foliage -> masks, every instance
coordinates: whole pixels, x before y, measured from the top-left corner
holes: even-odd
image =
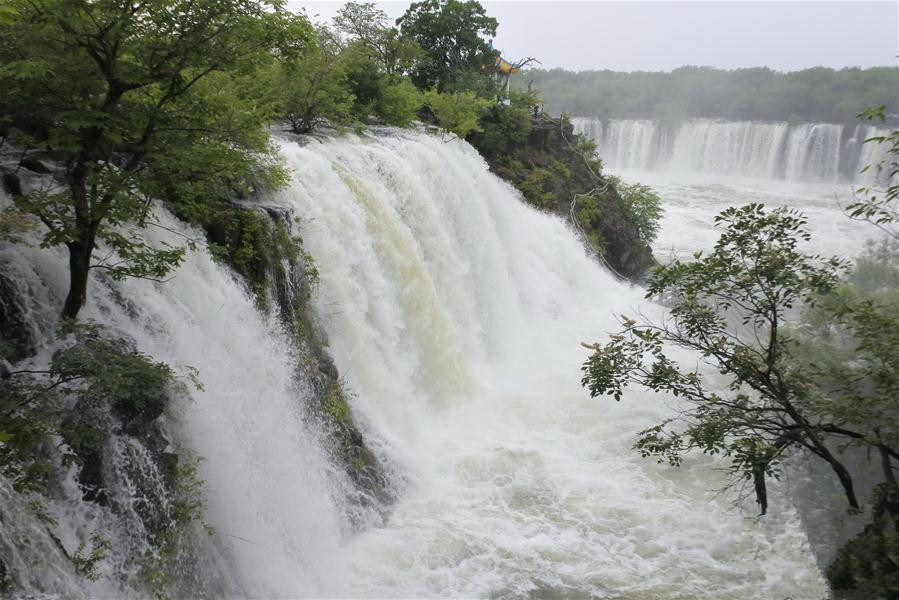
[[[580,116],[599,115],[606,118],[653,118],[671,122],[691,118],[715,118],[748,120],[853,122],[853,116],[870,106],[886,105],[888,113],[899,112],[896,90],[897,68],[889,67],[831,69],[820,67],[785,73],[763,67],[725,70],[708,67],[686,66],[667,72],[618,72],[607,70],[571,72],[560,69],[535,69],[526,71],[518,81],[530,81],[540,91],[550,110],[557,113],[567,111]]]
[[[408,78],[393,77],[389,76],[384,78],[376,105],[378,114],[389,124],[402,127],[408,127],[417,116],[423,102],[422,94],[411,82]]]
[[[29,219],[27,215],[14,207],[9,207],[0,211],[0,241],[6,241],[18,243],[22,241],[22,235],[35,227],[35,223]]]
[[[446,131],[464,139],[472,132],[482,132],[478,119],[483,112],[491,103],[480,98],[473,92],[469,91],[449,93],[441,93],[434,89],[430,89],[425,96],[425,103],[441,128]]]
[[[341,124],[351,120],[353,106],[356,99],[351,91],[344,62],[339,52],[339,48],[330,31],[321,26],[317,31],[317,48],[300,59],[286,63],[281,68],[280,86],[283,97],[282,111],[294,133],[310,133],[318,126],[324,123]]]
[[[557,200],[556,195],[557,180],[571,177],[571,171],[566,165],[555,160],[549,168],[538,167],[530,170],[527,175],[521,182],[518,187],[528,202],[540,208],[548,209],[553,207]]]
[[[426,53],[426,59],[418,62],[412,70],[412,80],[421,90],[435,87],[442,92],[449,85],[455,82],[465,73],[480,72],[491,67],[497,54],[483,37],[495,37],[498,24],[496,19],[487,16],[483,6],[475,0],[424,0],[412,3],[397,23],[404,38],[412,40]]]
[[[18,208],[39,218],[48,229],[43,239],[44,246],[66,245],[70,255],[70,290],[62,314],[73,319],[84,303],[89,269],[103,268],[118,276],[159,277],[179,263],[183,255],[178,249],[153,247],[138,231],[152,216],[151,198],[178,198],[186,203],[244,186],[251,180],[278,181],[278,171],[265,126],[274,113],[275,98],[255,96],[254,75],[274,61],[292,59],[304,53],[312,34],[308,22],[285,11],[279,1],[227,0],[125,3],[102,0],[94,2],[55,0],[12,0],[13,13],[0,22],[0,135],[26,140],[29,153],[51,151],[64,169],[66,186],[59,192],[41,192],[16,198]],[[93,253],[100,240],[120,257],[117,263],[93,262]]]
[[[516,149],[526,141],[533,127],[531,107],[536,103],[536,99],[533,95],[526,92],[510,91],[509,106],[499,103],[492,103],[487,110],[481,113],[480,124],[480,131],[475,131],[469,136],[469,140],[488,160],[512,156]]]
[[[14,371],[0,381],[0,470],[18,492],[42,491],[56,459],[77,461],[78,457],[69,453],[60,454],[49,441],[56,435],[72,444],[76,441],[94,444],[104,435],[99,429],[74,422],[67,419],[77,401],[80,411],[93,406],[106,406],[126,423],[138,420],[151,420],[162,413],[170,397],[184,389],[184,383],[177,380],[171,368],[137,351],[127,341],[106,335],[96,323],[79,323],[68,321],[60,326],[59,335],[64,345],[53,356],[47,369]],[[196,384],[190,372],[187,376]]]
[[[421,93],[404,74],[419,52],[413,41],[400,39],[396,30],[387,27],[385,14],[370,4],[347,3],[334,19],[334,29],[318,27],[318,52],[286,65],[283,84],[286,100],[283,111],[294,133],[308,133],[321,123],[342,124],[364,120],[373,114],[389,124],[406,127],[415,119],[422,104]]]
[[[879,243],[872,243],[858,260],[847,281],[804,311],[801,324],[795,333],[800,343],[794,353],[796,359],[810,375],[820,392],[813,406],[815,413],[843,427],[848,444],[862,445],[881,450],[899,448],[899,416],[894,402],[899,392],[899,298],[899,243],[885,239]],[[877,275],[888,275],[882,279],[874,280]]]
[[[98,564],[106,558],[107,554],[111,547],[110,542],[104,538],[99,532],[95,531],[90,536],[91,550],[85,555],[85,544],[81,543],[76,551],[71,557],[72,562],[77,570],[82,576],[91,581],[95,581],[99,578],[99,574],[97,570]]]
[[[270,309],[268,295],[271,273],[286,264],[290,267],[301,266],[308,275],[314,279],[315,271],[311,257],[304,252],[302,238],[291,233],[286,224],[279,220],[274,220],[263,211],[228,204],[204,223],[211,241],[209,248],[213,258],[229,265],[246,281],[260,309],[265,310]]]
[[[401,37],[396,29],[387,25],[387,15],[373,3],[363,3],[347,2],[338,12],[333,21],[335,29],[352,42],[358,42],[374,60],[382,71],[389,75],[399,75],[408,74],[423,56],[422,48],[412,39]]]
[[[827,393],[816,384],[818,374],[797,359],[796,340],[784,327],[790,309],[814,302],[836,286],[842,261],[806,255],[797,250],[798,242],[809,238],[802,215],[787,209],[767,211],[759,204],[725,210],[715,221],[726,228],[710,255],[696,254],[694,262],[676,262],[658,269],[650,279],[647,296],[665,295],[672,304],[668,317],[660,324],[641,324],[625,318],[625,329],[603,346],[593,345],[594,353],[584,365],[583,383],[593,396],[607,394],[619,399],[626,385],[637,384],[682,398],[681,415],[641,432],[635,447],[645,456],[655,456],[676,466],[690,450],[730,457],[735,476],[752,480],[763,513],[766,508],[765,476],[777,476],[781,463],[797,451],[806,451],[828,463],[839,479],[851,507],[858,508],[850,474],[830,448],[827,441],[865,439],[863,434],[850,428],[855,424],[837,411],[820,410]],[[728,386],[720,392],[709,386],[699,368],[685,370],[666,353],[671,344],[695,352],[728,379]]]
[[[598,199],[593,195],[577,195],[576,214],[577,223],[584,234],[590,247],[599,253],[604,254],[607,248],[608,239],[607,241],[601,231],[601,226],[604,220],[605,215],[602,207]]]
[[[863,253],[856,258],[854,267],[849,277],[849,283],[863,293],[870,293],[899,288],[899,240],[891,239],[882,239],[878,241],[869,240]]]
[[[78,416],[109,413],[116,416],[124,431],[136,435],[162,414],[171,398],[185,391],[187,381],[199,387],[195,371],[188,369],[185,377],[178,377],[170,367],[135,350],[130,342],[109,335],[97,323],[66,321],[59,328],[60,348],[54,354],[47,369],[14,371],[0,381],[0,469],[19,493],[37,492],[45,494],[48,478],[60,464],[81,463],[93,449],[102,447],[108,434],[107,426]],[[144,558],[144,577],[160,598],[164,596],[173,562],[185,549],[192,534],[189,524],[201,521],[204,508],[203,483],[197,476],[197,460],[181,451],[171,485],[171,502],[160,508],[166,513],[159,530],[150,534],[153,547]],[[98,567],[111,549],[111,544],[98,531],[90,535],[90,548],[83,542],[70,557],[76,570],[90,581],[99,578]],[[38,516],[45,515],[42,505],[37,499],[31,504]],[[48,524],[54,524],[47,514]]]
[[[660,197],[648,186],[637,183],[628,184],[616,177],[610,175],[608,179],[616,189],[624,204],[626,217],[637,229],[640,240],[649,246],[656,238],[659,227],[659,220],[663,213]]]
[[[852,597],[865,598],[895,597],[899,592],[899,536],[890,513],[895,514],[899,503],[899,495],[896,489],[882,484],[875,488],[874,498],[873,520],[855,537],[839,550],[835,559],[827,568],[826,575],[833,590],[857,590]]]
[[[596,175],[601,174],[603,165],[602,161],[597,152],[597,143],[592,139],[579,133],[576,137],[576,148],[589,170]]]

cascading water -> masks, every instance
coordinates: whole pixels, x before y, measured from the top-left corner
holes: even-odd
[[[604,120],[597,118],[574,118],[575,131],[586,135],[598,143],[599,153],[608,167],[621,170],[648,169],[809,182],[868,181],[871,175],[859,175],[862,168],[884,157],[886,149],[881,145],[863,143],[866,138],[884,134],[885,130],[859,124],[844,141],[843,125],[819,123],[800,124],[791,126],[784,122],[727,121],[704,119],[690,120],[674,128],[649,120]]]
[[[889,155],[889,144],[866,141],[876,137],[881,137],[889,135],[889,130],[872,126],[858,125],[855,129],[852,137],[848,140],[847,145],[854,151],[849,154],[849,162],[854,168],[853,172],[858,174],[856,180],[863,185],[869,186],[879,184],[884,187],[896,184],[896,180],[889,181],[890,171],[890,164],[895,163],[897,157]],[[885,170],[878,170],[877,165],[884,165]]]
[[[661,128],[654,120],[623,120],[621,121],[611,121],[606,128],[600,127],[594,130],[602,134],[602,138],[601,155],[608,158],[609,164],[626,169],[647,169],[653,166],[660,154],[659,139]]]
[[[351,531],[342,502],[351,483],[326,459],[314,432],[305,425],[302,387],[294,383],[291,351],[275,326],[259,316],[243,289],[202,251],[192,252],[173,280],[163,284],[134,280],[116,284],[95,282],[84,314],[133,337],[139,349],[170,364],[195,366],[205,387],[178,409],[177,439],[204,457],[200,473],[207,483],[208,519],[218,532],[208,543],[216,595],[258,597],[363,596],[683,598],[822,598],[827,593],[795,513],[777,490],[771,491],[773,512],[760,522],[751,519],[753,504],[742,512],[715,491],[724,481],[710,461],[696,457],[677,470],[640,458],[630,449],[635,433],[671,412],[663,399],[634,392],[618,404],[610,399],[591,400],[579,384],[579,367],[586,355],[578,342],[596,340],[618,327],[614,314],[641,309],[652,316],[660,310],[595,264],[563,221],[526,207],[509,186],[493,176],[470,145],[414,133],[389,130],[365,137],[281,142],[282,152],[294,175],[291,186],[270,200],[298,215],[306,247],[317,263],[322,281],[313,301],[364,432],[404,482],[385,520]],[[14,265],[49,315],[60,302],[65,262],[61,253],[7,246],[2,255],[4,272]],[[63,542],[83,538],[83,529],[103,525],[103,515],[64,514],[65,506],[82,506],[73,495],[50,506],[67,529]],[[93,587],[77,588],[65,577],[56,589],[61,595],[123,595],[111,572]],[[169,218],[165,227],[196,236]]]
[[[134,279],[115,284],[99,279],[92,281],[89,300],[79,318],[94,320],[134,341],[140,350],[180,371],[186,366],[196,368],[203,387],[173,409],[169,430],[180,445],[200,455],[200,477],[207,482],[208,519],[218,531],[213,538],[201,533],[198,540],[207,556],[187,577],[202,578],[201,589],[210,596],[277,597],[320,594],[331,579],[329,564],[334,562],[345,520],[341,503],[350,484],[339,469],[332,467],[304,422],[304,389],[293,381],[295,358],[277,326],[260,315],[245,290],[225,268],[215,265],[206,251],[192,251],[170,281],[158,284]],[[101,579],[94,584],[78,577],[48,534],[46,525],[22,506],[11,510],[16,518],[3,517],[4,550],[26,591],[55,593],[64,598],[147,596],[138,574],[141,565],[101,561]],[[71,555],[92,531],[111,541],[114,554],[147,544],[138,520],[82,500],[72,472],[46,508],[60,525],[54,533]],[[17,281],[38,330],[48,338],[65,293],[65,253],[9,244],[0,251],[0,269]],[[182,234],[198,240],[203,236],[161,212],[163,226],[182,235],[172,235],[161,229],[148,231],[152,239],[183,245]],[[147,496],[148,489],[136,488],[118,480],[109,494],[126,498]],[[3,485],[4,513],[15,497]],[[124,455],[114,466],[118,470],[135,461]]]
[[[786,156],[785,175],[788,180],[836,180],[840,162],[840,144],[843,125],[825,124],[802,124],[794,127],[790,132],[786,148]]]
[[[788,129],[786,123],[775,123],[726,122],[709,120],[698,120],[683,124],[677,134],[670,166],[679,169],[704,173],[724,173],[742,176],[772,178],[777,177],[782,159],[781,149],[787,137]]]
[[[383,526],[362,531],[345,545],[344,582],[331,590],[338,595],[381,597],[434,596],[611,596],[623,598],[716,596],[721,598],[818,597],[826,594],[794,515],[788,507],[766,524],[755,526],[712,492],[722,481],[703,459],[676,471],[639,458],[629,449],[634,433],[668,411],[660,400],[635,394],[622,403],[589,399],[578,383],[577,368],[586,356],[577,342],[596,339],[618,326],[613,315],[641,305],[641,292],[619,282],[585,256],[583,247],[561,221],[523,206],[509,186],[491,176],[482,160],[467,144],[397,131],[380,137],[282,145],[296,181],[279,199],[304,217],[303,236],[322,273],[316,302],[329,335],[331,353],[356,396],[355,407],[370,437],[382,440],[389,458],[408,474],[408,483]]]

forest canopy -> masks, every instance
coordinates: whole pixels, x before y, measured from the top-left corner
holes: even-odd
[[[855,123],[857,114],[869,107],[884,105],[888,114],[899,112],[899,68],[889,67],[831,69],[816,67],[794,72],[780,72],[765,67],[725,70],[708,67],[685,66],[669,72],[619,72],[608,70],[573,72],[560,69],[526,71],[517,81],[519,86],[533,85],[551,112],[565,112],[578,116],[601,116],[605,118],[652,118],[670,122],[693,118],[716,118],[740,120],[815,121]]]

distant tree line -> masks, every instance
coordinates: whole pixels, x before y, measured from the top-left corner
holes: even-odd
[[[858,114],[870,106],[885,105],[887,113],[899,113],[899,68],[889,67],[831,69],[816,67],[794,72],[780,72],[765,67],[725,70],[708,67],[685,66],[669,72],[619,72],[608,70],[572,72],[560,69],[526,71],[516,82],[520,86],[533,85],[552,112],[565,112],[578,116],[598,115],[610,118],[651,118],[674,122],[690,118],[716,118],[740,120],[855,122]]]

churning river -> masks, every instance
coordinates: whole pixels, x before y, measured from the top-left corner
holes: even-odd
[[[752,498],[739,505],[732,494],[719,494],[725,465],[697,456],[677,470],[640,457],[630,449],[636,432],[672,413],[672,401],[631,390],[621,401],[590,399],[580,384],[580,366],[588,354],[578,343],[598,340],[618,327],[616,314],[660,313],[637,288],[617,280],[587,256],[580,241],[561,220],[526,207],[508,185],[493,176],[470,145],[417,133],[389,130],[376,135],[280,143],[293,183],[266,202],[292,212],[322,278],[312,301],[366,437],[388,469],[397,501],[384,512],[362,514],[344,501],[350,485],[320,449],[301,408],[303,391],[292,380],[290,351],[275,324],[259,317],[242,287],[201,249],[192,252],[173,280],[163,285],[140,280],[94,287],[84,316],[112,324],[156,359],[196,367],[205,389],[194,392],[175,425],[180,440],[205,458],[200,467],[207,484],[208,518],[217,531],[209,564],[221,595],[256,597],[439,597],[817,599],[828,595],[799,518],[780,485],[771,491],[771,513],[760,521]],[[704,180],[657,171],[624,174],[658,189],[667,211],[655,250],[680,254],[712,245],[711,215],[729,204],[763,199],[808,209],[822,252],[856,252],[863,236],[832,202],[832,190],[852,187],[832,182]],[[3,266],[28,282],[38,328],[64,291],[64,255],[37,249],[5,248]],[[35,576],[62,595],[115,596],[125,593],[108,570],[97,584],[77,583],[53,564]],[[49,507],[61,518],[63,543],[105,517],[99,509],[77,506],[76,491]],[[168,219],[166,225],[188,235],[199,235]],[[34,525],[24,521],[11,524],[24,532]],[[134,301],[123,307],[119,292]]]

